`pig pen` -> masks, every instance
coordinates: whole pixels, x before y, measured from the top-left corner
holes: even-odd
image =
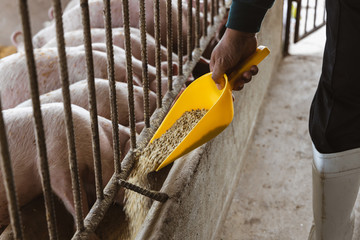
[[[226,15],[226,10],[219,1],[211,1],[211,7],[209,13],[209,24],[206,35],[201,37],[192,30],[187,38],[189,42],[194,42],[194,46],[188,45],[187,51],[192,53],[188,58],[178,76],[172,76],[171,69],[167,74],[173,90],[168,91],[161,100],[161,95],[157,99],[157,108],[151,118],[145,119],[147,127],[136,138],[134,120],[130,119],[130,126],[132,130],[131,149],[119,165],[119,155],[115,161],[115,173],[105,188],[101,189],[101,184],[97,182],[97,198],[88,215],[84,218],[81,213],[81,203],[75,201],[76,215],[75,219],[76,231],[72,237],[72,216],[67,214],[61,202],[56,198],[52,200],[50,183],[45,164],[43,177],[45,186],[44,195],[46,208],[41,204],[44,200],[40,197],[30,205],[20,207],[23,214],[19,214],[16,198],[11,192],[15,193],[9,183],[9,202],[15,204],[11,209],[11,225],[1,235],[1,239],[17,238],[40,239],[85,239],[94,237],[94,232],[102,239],[125,239],[126,224],[126,218],[120,206],[112,204],[116,194],[123,187],[129,188],[155,200],[147,216],[145,221],[135,239],[216,239],[217,233],[225,216],[232,197],[232,189],[235,185],[241,168],[241,160],[246,151],[247,145],[251,137],[257,114],[271,77],[272,72],[280,57],[282,19],[280,18],[282,9],[280,1],[269,12],[264,21],[262,33],[258,35],[259,43],[269,46],[272,52],[270,58],[261,64],[259,76],[241,92],[235,95],[235,114],[233,123],[218,137],[180,159],[157,174],[150,174],[152,185],[151,192],[125,182],[134,164],[134,156],[145,147],[171,106],[173,100],[180,91],[212,37],[218,30]],[[11,166],[1,168],[6,170],[11,180]],[[6,148],[6,139],[1,138],[2,150]],[[26,29],[24,29],[24,39],[30,39],[30,31],[26,36]],[[132,79],[128,79],[130,96],[132,85]],[[9,154],[3,153],[2,160],[9,159]],[[82,7],[86,9],[86,1],[81,1]],[[130,35],[126,31],[127,25],[124,20],[125,35]],[[125,46],[125,50],[129,55],[129,46]],[[55,0],[55,11],[59,10]],[[78,184],[74,177],[75,189]],[[26,17],[22,15],[25,19],[22,23],[26,25]],[[109,65],[111,65],[111,57],[108,57]],[[85,23],[84,36],[87,27]],[[76,196],[79,190],[74,190]],[[1,136],[7,135],[2,131]],[[29,50],[25,43],[25,50]],[[60,44],[59,49],[65,47]],[[111,69],[108,75],[111,78]],[[112,56],[110,51],[107,56]],[[132,70],[128,68],[128,74]],[[72,166],[76,169],[76,163]],[[193,27],[190,22],[189,28]],[[133,100],[129,99],[130,105]],[[168,49],[172,48],[170,43]],[[56,212],[56,219],[53,213]],[[207,11],[206,6],[203,11]]]

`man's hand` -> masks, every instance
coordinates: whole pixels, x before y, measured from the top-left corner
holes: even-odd
[[[210,70],[213,72],[212,77],[214,81],[220,84],[224,73],[229,73],[233,70],[237,68],[240,63],[247,58],[256,51],[257,41],[255,33],[247,33],[227,28],[222,38],[218,44],[214,49],[211,56],[210,65]],[[251,67],[250,71],[244,72],[240,78],[235,80],[234,89],[232,90],[241,90],[245,84],[251,80],[252,76],[257,74],[258,69],[255,65]]]

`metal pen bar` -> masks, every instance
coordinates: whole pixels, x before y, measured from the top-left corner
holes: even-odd
[[[150,128],[150,110],[149,89],[149,83],[148,66],[148,62],[147,43],[146,22],[146,17],[145,0],[140,0],[140,20],[141,42],[141,47],[142,69],[143,86],[144,92],[144,119],[146,128]]]
[[[214,25],[215,9],[213,8],[215,8],[215,4],[214,1],[216,0],[211,0],[211,25]]]
[[[123,0],[123,18],[125,37],[125,48],[126,56],[127,74],[128,94],[129,116],[130,130],[131,148],[134,149],[136,148],[136,142],[135,119],[134,102],[133,83],[133,78],[132,61],[130,33],[129,10],[129,0]]]
[[[219,15],[219,0],[215,0],[216,7],[215,11],[216,9],[216,15]]]
[[[63,102],[65,117],[66,134],[67,138],[68,152],[68,156],[70,168],[74,171],[78,172],[77,168],[73,167],[77,165],[77,156],[75,142],[75,138],[71,105],[71,100],[69,88],[69,81],[67,63],[66,53],[65,46],[64,33],[62,19],[62,11],[61,4],[60,0],[53,0],[55,18],[56,28],[57,47],[59,59],[60,75],[61,84],[62,88]],[[81,223],[79,223],[80,228],[81,230]],[[80,220],[82,222],[82,215]]]
[[[91,121],[92,139],[92,147],[93,153],[94,165],[99,166],[101,163],[99,135],[97,114],[96,97],[95,84],[94,79],[95,81],[93,58],[92,51],[91,36],[91,32],[89,10],[88,0],[81,0],[80,2],[82,19],[84,39],[84,43],[86,59],[87,78],[88,90],[88,95],[89,109]],[[78,231],[83,231],[83,219],[81,203],[81,197],[79,177],[77,171],[77,162],[73,164],[74,169],[71,174],[74,175],[74,180],[73,184],[76,184],[73,191],[76,204],[75,206],[76,208],[77,221],[79,222]]]
[[[195,48],[199,48],[200,46],[200,39],[201,35],[200,28],[200,0],[196,0],[196,10],[195,27]]]
[[[29,14],[28,9],[27,0],[20,0],[20,11],[24,40],[25,52],[26,56],[30,87],[33,110],[33,113],[35,129],[36,142],[39,159],[41,170],[42,187],[43,189],[46,212],[48,226],[50,239],[57,239],[56,221],[55,214],[53,199],[51,188],[49,168],[48,162],[46,145],[45,140],[45,136],[42,118],[39,96],[39,92],[37,78],[37,74],[33,50],[31,35],[31,28]]]
[[[208,34],[207,28],[208,26],[208,0],[204,0],[204,13],[203,28],[203,35],[206,37]]]
[[[156,79],[157,87],[156,85],[157,93],[157,108],[161,108],[162,106],[162,99],[161,78],[161,59],[160,50],[161,46],[160,25],[160,0],[154,0],[154,13],[155,39],[155,51],[156,71]]]
[[[313,26],[315,29],[316,26],[317,14],[318,0],[315,0],[314,16],[314,22]]]
[[[323,25],[325,23],[326,19],[326,0],[324,1],[324,5],[323,18]]]
[[[300,14],[302,3],[301,5],[301,0],[296,0],[297,4],[296,13],[296,20],[294,36],[294,42],[295,44],[298,40],[299,42],[299,35],[300,19]]]
[[[182,38],[183,32],[183,28],[182,30],[183,25],[182,24],[183,18],[182,14],[183,14],[182,8],[183,8],[182,0],[178,0],[178,20],[177,18],[178,24],[178,40],[177,38],[178,44],[178,56],[179,72],[179,76],[183,75],[183,36]]]
[[[305,17],[304,32],[305,35],[307,32],[307,23],[308,19],[309,5],[309,0],[307,0],[306,10]]]
[[[188,0],[188,4],[187,8],[188,12],[188,27],[187,44],[187,50],[188,60],[191,61],[192,61],[192,54],[193,46],[192,48],[193,38],[193,26],[192,5],[192,0]]]
[[[166,12],[167,32],[167,60],[168,66],[167,70],[168,84],[168,91],[172,91],[173,89],[173,77],[172,58],[172,53],[173,49],[172,44],[173,40],[172,35],[172,0],[167,0],[166,3]]]
[[[1,156],[1,161],[0,161],[2,173],[2,178],[5,188],[6,196],[8,204],[8,208],[9,212],[11,225],[14,235],[14,239],[23,239],[23,230],[18,201],[16,191],[15,181],[14,179],[9,149],[4,121],[2,112],[1,95],[0,98],[0,134]]]
[[[170,197],[165,193],[159,192],[145,189],[131,183],[120,179],[119,181],[119,185],[125,188],[133,191],[150,198],[157,201],[162,202],[166,202],[166,200]]]
[[[110,0],[103,0],[104,6],[104,20],[106,35],[107,60],[107,65],[109,84],[109,89],[110,105],[112,125],[113,146],[114,160],[114,168],[116,173],[121,173],[121,166],[120,161],[121,155],[119,143],[119,138],[118,115],[117,101],[116,90],[116,84],[114,66],[114,54],[113,49],[112,28],[111,13]],[[97,185],[101,183],[101,187],[97,187],[97,199],[103,199],[102,180],[97,182]],[[98,168],[95,173],[96,178],[102,179],[101,169]]]

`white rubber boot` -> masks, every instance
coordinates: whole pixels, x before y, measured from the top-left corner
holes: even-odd
[[[327,154],[321,154],[314,147],[313,174],[313,204],[314,224],[310,231],[309,240],[352,240],[354,225],[354,219],[353,209],[360,185],[360,148],[337,153]]]

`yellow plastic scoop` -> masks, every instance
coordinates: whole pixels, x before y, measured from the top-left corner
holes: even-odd
[[[156,171],[157,171],[176,160],[178,158],[207,142],[223,131],[231,122],[233,118],[234,111],[233,107],[232,92],[235,80],[243,73],[250,70],[251,66],[259,64],[270,52],[268,48],[264,46],[259,46],[254,54],[250,56],[238,70],[230,74],[230,81],[224,74],[225,83],[223,89],[219,90],[212,78],[212,73],[206,74],[197,79],[187,87],[173,106],[154,135],[150,142],[160,137],[182,116],[184,112],[199,109],[207,109],[208,111],[189,133],[171,153],[167,157],[159,166]]]

